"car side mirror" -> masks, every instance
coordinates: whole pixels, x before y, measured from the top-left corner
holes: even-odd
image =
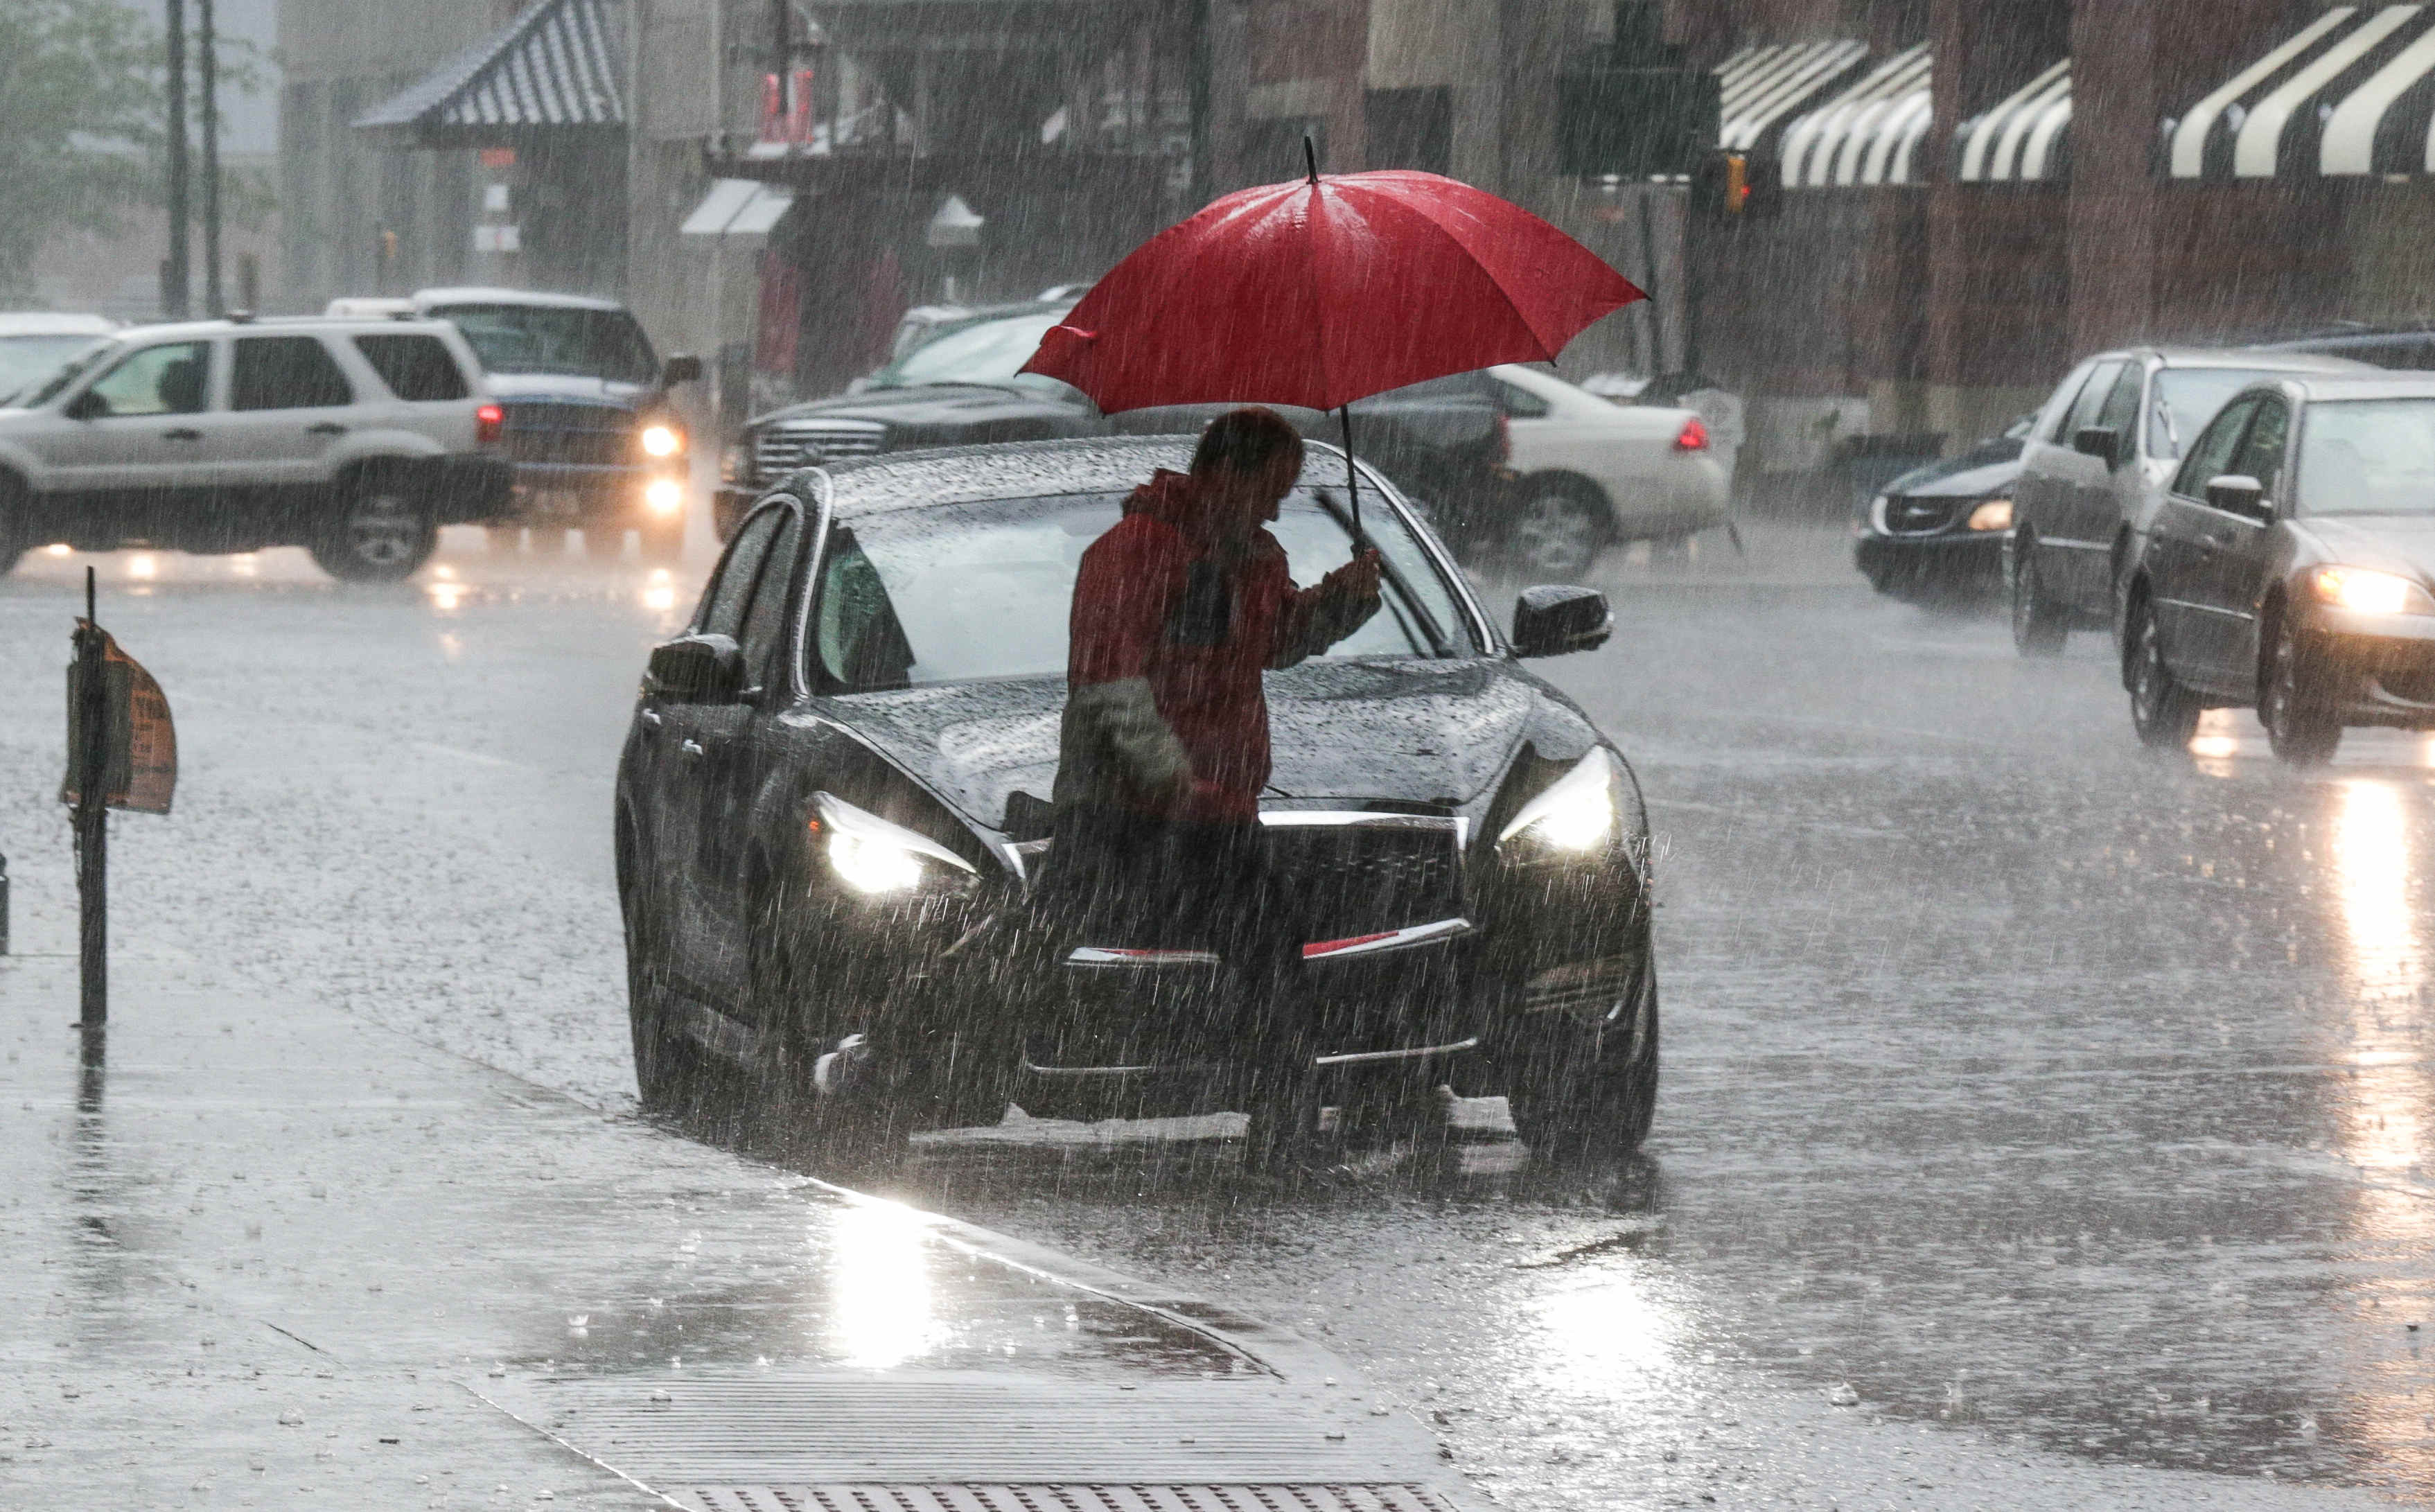
[[[2073,438],[2074,451],[2102,460],[2110,466],[2116,465],[2120,458],[2122,438],[2120,431],[2114,427],[2102,426],[2085,426],[2075,431]]]
[[[648,660],[647,680],[651,690],[671,702],[715,704],[734,702],[742,691],[745,668],[742,651],[734,638],[720,634],[689,635],[655,647]]]
[[[78,395],[63,407],[62,412],[66,418],[79,421],[95,419],[107,414],[110,408],[107,402],[98,392],[89,389]]]
[[[2206,502],[2215,508],[2250,518],[2262,520],[2271,517],[2271,509],[2265,498],[2262,483],[2254,477],[2243,474],[2219,474],[2210,479],[2205,486]]]
[[[1568,586],[1539,586],[1527,589],[1516,599],[1512,622],[1511,645],[1516,658],[1537,658],[1594,649],[1605,644],[1612,633],[1613,615],[1605,595],[1598,591]]]
[[[661,387],[665,389],[672,388],[680,385],[700,381],[703,375],[703,367],[700,357],[693,354],[679,354],[668,357],[665,362],[661,377]]]

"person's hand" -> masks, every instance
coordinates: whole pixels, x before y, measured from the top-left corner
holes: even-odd
[[[1378,595],[1382,571],[1382,558],[1373,546],[1360,551],[1351,561],[1332,575],[1338,593],[1356,602],[1373,599]]]

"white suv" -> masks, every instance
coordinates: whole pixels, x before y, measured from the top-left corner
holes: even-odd
[[[443,320],[316,318],[216,320],[137,328],[101,339],[41,385],[0,406],[0,573],[29,547],[58,541],[89,551],[139,543],[195,552],[242,552],[277,544],[303,544],[331,575],[354,581],[391,581],[411,574],[432,552],[439,524],[490,521],[506,512],[511,469],[494,450],[504,415],[483,390],[479,367],[458,329]]]

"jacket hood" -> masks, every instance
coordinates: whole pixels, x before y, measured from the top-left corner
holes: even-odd
[[[2424,581],[2435,581],[2435,515],[2394,515],[2304,516],[2293,523],[2292,529],[2317,541],[2324,560],[2393,572]]]
[[[1273,769],[1267,797],[1459,805],[1501,777],[1540,695],[1528,680],[1497,661],[1317,662],[1268,676]],[[1062,677],[934,687],[856,696],[841,720],[982,827],[1002,829],[1010,795],[1020,790],[1046,801],[1053,790],[1065,685]]]

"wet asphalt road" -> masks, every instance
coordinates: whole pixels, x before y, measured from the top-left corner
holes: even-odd
[[[1549,665],[1633,757],[1661,834],[1667,1079],[1648,1158],[1621,1171],[1537,1171],[1479,1105],[1476,1131],[1441,1158],[1356,1138],[1335,1168],[1279,1185],[1243,1177],[1218,1146],[1017,1128],[932,1146],[905,1180],[909,1195],[1115,1266],[1214,1290],[1320,1335],[1437,1425],[1460,1463],[1512,1505],[2310,1505],[2435,1499],[2435,1375],[2420,1352],[2435,1316],[2427,1012],[2435,743],[2356,731],[2332,768],[2304,776],[2276,768],[2248,715],[2212,716],[2186,759],[2141,755],[2095,637],[2050,664],[2016,662],[1998,624],[1876,602],[1840,565],[1839,540],[1762,533],[1749,565],[1707,558],[1681,576],[1616,564],[1617,637],[1604,653]],[[120,949],[177,955],[196,985],[321,989],[366,1016],[610,1107],[631,1106],[607,842],[609,780],[642,649],[689,604],[694,583],[632,567],[487,560],[476,546],[406,589],[340,593],[280,552],[248,564],[113,556],[106,617],[178,705],[186,771],[176,816],[119,821]],[[50,804],[59,732],[46,714],[0,726],[0,844],[17,879],[19,951],[69,948],[64,826]],[[0,588],[0,674],[45,711],[63,658],[73,561],[39,558]]]

